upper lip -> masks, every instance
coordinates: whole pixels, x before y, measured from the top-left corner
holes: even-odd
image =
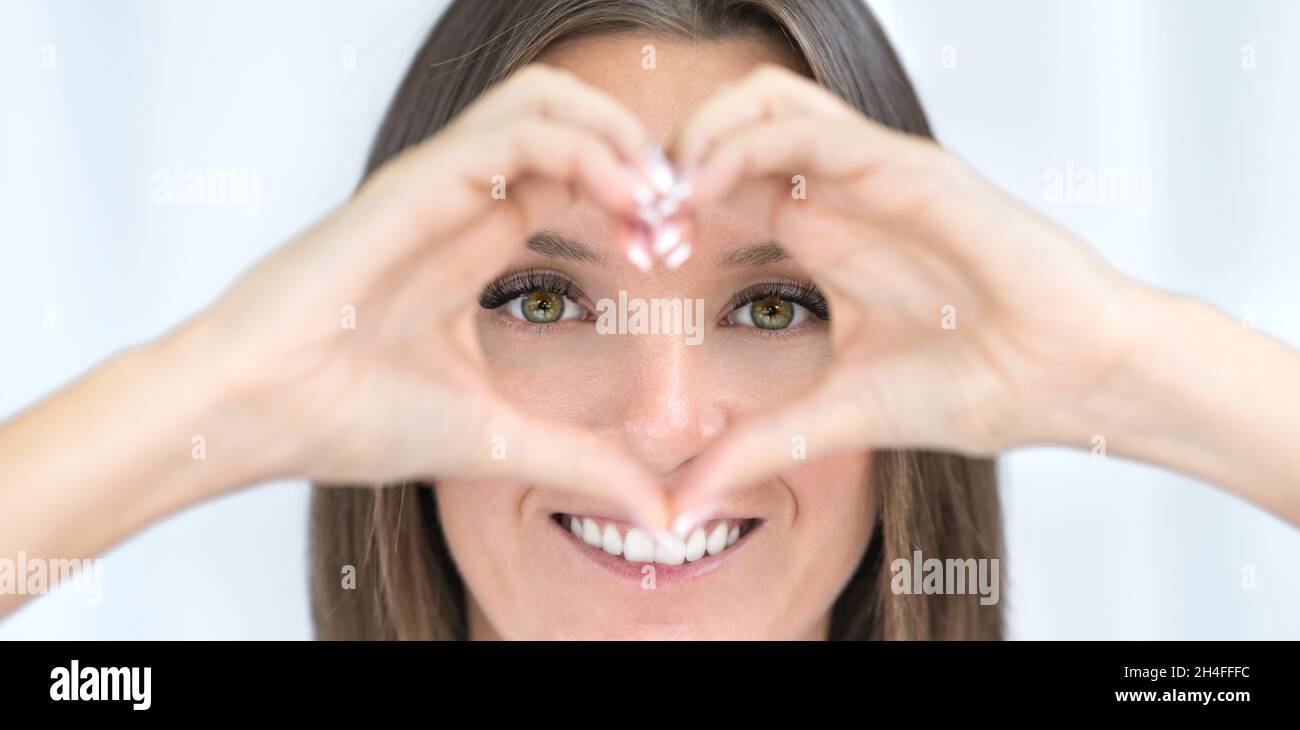
[[[704,570],[720,559],[763,521],[756,518],[727,520],[723,519],[709,520],[697,526],[686,536],[664,535],[656,537],[639,528],[598,518],[576,514],[554,513],[550,519],[569,534],[569,539],[575,539],[584,546],[583,551],[602,561],[616,561],[625,573],[628,566],[651,563],[668,568],[698,567]]]
[[[621,530],[636,527],[644,529],[629,513],[611,508],[607,505],[600,505],[576,499],[561,498],[554,500],[548,500],[544,509],[547,515],[561,514],[592,518],[603,523],[608,522],[615,523]],[[754,519],[766,519],[759,510],[746,508],[738,504],[721,504],[708,512],[695,515],[694,525],[720,520],[736,521]]]

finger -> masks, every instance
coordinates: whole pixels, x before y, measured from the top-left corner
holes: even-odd
[[[645,185],[640,175],[622,163],[614,149],[598,137],[562,122],[526,116],[489,129],[469,131],[412,148],[379,172],[361,192],[349,226],[340,227],[339,243],[354,250],[357,266],[385,266],[436,240],[453,241],[467,228],[482,221],[496,209],[516,216],[528,206],[516,206],[523,181],[545,180],[565,187],[574,196],[585,196],[621,218],[635,215]],[[514,219],[512,236],[462,236],[462,244],[475,246],[475,250],[458,250],[455,254],[492,262],[493,254],[524,246],[524,236],[543,221]],[[373,247],[358,252],[355,236],[363,236]],[[491,251],[481,250],[484,244],[504,247]]]
[[[735,130],[726,140],[719,142],[705,159],[695,177],[695,201],[710,200],[727,194],[736,183],[748,177],[773,176],[788,178],[796,174],[830,180],[865,175],[887,164],[897,165],[918,164],[935,148],[932,144],[889,129],[864,118],[828,121],[807,115],[757,123]]]
[[[812,80],[784,67],[771,65],[761,67],[739,82],[725,87],[699,107],[687,121],[673,147],[673,158],[685,169],[694,170],[712,148],[736,130],[764,120],[782,119],[792,115],[816,117],[832,121],[854,117],[857,113],[851,107]]]
[[[395,266],[402,266],[423,246],[470,226],[506,197],[517,178],[547,176],[561,188],[582,192],[621,217],[630,217],[651,194],[644,168],[627,163],[644,157],[648,136],[636,117],[612,99],[566,73],[539,65],[525,70],[491,90],[440,133],[403,151],[369,178],[350,204],[331,217],[328,236],[313,237],[312,249],[324,268],[352,270],[355,280],[369,281]],[[517,227],[526,230],[531,222],[558,209],[543,202],[526,207],[530,216]],[[523,246],[525,231],[504,238],[511,245]]]
[[[452,253],[472,263],[470,277],[477,280],[493,275],[516,249],[522,248],[528,235],[545,227],[554,217],[579,199],[593,201],[619,221],[633,218],[644,194],[642,178],[623,164],[608,145],[564,124],[535,119],[524,119],[507,123],[499,132],[471,145],[483,150],[463,161],[461,168],[469,180],[497,177],[503,184],[501,197],[482,196],[488,207],[480,217],[482,229],[461,237]],[[509,213],[504,216],[492,216],[492,205]]]
[[[544,64],[535,63],[524,67],[465,110],[456,123],[474,127],[495,126],[510,120],[528,116],[557,120],[585,129],[612,144],[626,161],[643,167],[648,163],[646,152],[651,140],[640,120],[622,104],[567,72]]]
[[[866,412],[831,378],[769,415],[756,416],[733,426],[702,452],[688,468],[672,497],[673,515],[703,515],[729,491],[753,484],[773,475],[802,465],[821,456],[855,448],[867,448],[872,431]]]
[[[500,174],[507,186],[497,197],[487,196],[491,202],[509,201],[510,183],[534,177],[571,185],[577,193],[598,203],[608,211],[626,217],[636,215],[639,191],[645,181],[639,173],[623,164],[612,147],[582,129],[560,122],[532,117],[526,117],[507,122],[493,129],[481,131],[459,148],[455,157],[457,169],[467,182],[484,181]]]
[[[497,403],[490,420],[489,435],[495,448],[489,457],[477,462],[478,475],[521,481],[602,501],[613,501],[624,505],[640,525],[656,532],[667,532],[669,525],[665,493],[659,480],[644,466],[620,446],[595,432],[576,426],[537,418],[520,412],[510,403]]]
[[[1006,197],[997,194],[947,152],[929,140],[893,130],[863,117],[833,123],[808,116],[755,124],[738,131],[711,153],[695,178],[694,196],[685,205],[696,208],[715,202],[729,203],[740,191],[757,184],[770,192],[763,210],[769,217],[798,211],[798,228],[803,231],[819,217],[836,220],[825,229],[840,228],[855,235],[829,239],[806,235],[789,235],[780,240],[807,265],[817,268],[834,266],[849,253],[862,250],[872,242],[906,247],[914,258],[927,258],[941,267],[954,265],[984,281],[998,281],[998,271],[989,265],[1002,259],[987,256],[985,249],[967,244],[987,239],[1000,226],[1005,235],[1011,224],[1029,219],[1011,214]],[[766,221],[774,232],[782,227],[774,217]]]

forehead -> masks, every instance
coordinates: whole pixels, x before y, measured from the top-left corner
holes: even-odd
[[[622,103],[640,118],[652,136],[661,143],[667,142],[695,108],[725,84],[740,79],[761,63],[776,63],[797,69],[797,61],[792,51],[771,37],[756,31],[750,31],[715,40],[692,40],[645,34],[624,34],[587,36],[560,43],[544,52],[538,60],[567,71]]]

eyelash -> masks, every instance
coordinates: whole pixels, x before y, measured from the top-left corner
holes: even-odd
[[[810,284],[792,281],[769,281],[750,285],[733,296],[726,308],[727,316],[739,308],[766,298],[776,298],[794,303],[802,306],[819,319],[825,321],[830,320],[829,303],[817,288]]]
[[[554,272],[534,269],[528,269],[516,273],[507,275],[486,285],[479,296],[479,304],[484,309],[492,310],[535,291],[547,291],[578,303],[585,301],[585,294],[578,289],[573,281],[562,275]]]
[[[568,277],[552,271],[533,269],[528,269],[510,274],[487,284],[479,295],[479,304],[483,309],[494,310],[521,297],[536,291],[547,291],[579,304],[589,312],[591,308],[585,304],[586,296]],[[725,309],[727,319],[739,308],[766,298],[777,298],[802,306],[821,321],[828,321],[830,317],[828,301],[814,285],[802,282],[777,280],[752,284],[733,295]],[[789,333],[783,330],[760,330],[765,336],[779,336]],[[542,330],[556,325],[531,324],[530,327]]]

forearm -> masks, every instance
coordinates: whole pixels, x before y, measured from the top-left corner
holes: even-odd
[[[223,394],[219,383],[205,381],[204,355],[171,339],[121,352],[89,374],[0,427],[0,559],[16,560],[20,552],[30,559],[63,560],[91,558],[127,536],[178,509],[234,485],[257,478],[255,473],[230,453],[231,422],[218,405]],[[25,596],[21,590],[0,595],[0,617],[12,611]]]
[[[1083,408],[1083,418],[1075,418],[1075,438],[1104,437],[1108,453],[1161,465],[1226,489],[1300,527],[1300,353],[1249,329],[1201,301],[1147,290],[1131,310],[1150,334],[1143,345],[1133,350],[1100,395]]]

